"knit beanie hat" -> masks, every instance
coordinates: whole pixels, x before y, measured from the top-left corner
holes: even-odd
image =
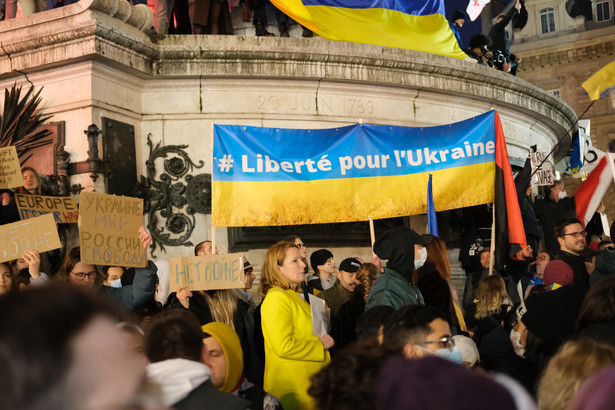
[[[594,272],[590,276],[590,284],[594,285],[598,280],[611,275],[615,275],[615,249],[605,248],[597,255],[596,259],[595,268]]]
[[[560,343],[573,335],[576,321],[585,293],[583,289],[577,285],[573,284],[569,284],[555,290],[530,295],[525,301],[527,312],[520,318],[531,333],[544,340],[553,343]]]
[[[465,21],[465,16],[463,12],[459,10],[455,10],[452,15],[451,21],[454,22],[459,19],[464,19]]]
[[[427,409],[452,409],[465,410],[484,409],[513,410],[517,408],[511,394],[502,386],[484,374],[467,369],[463,366],[444,359],[433,356],[427,356],[419,359],[409,360],[398,357],[389,360],[380,373],[377,385],[379,408],[386,409],[420,410]]]
[[[244,362],[243,361],[243,353],[238,335],[232,327],[224,323],[216,322],[211,322],[202,326],[203,332],[208,334],[216,339],[221,346],[226,360],[226,374],[221,390],[227,393],[232,392],[240,380],[243,373]]]
[[[572,268],[565,261],[561,260],[554,260],[549,262],[545,268],[543,278],[543,283],[546,285],[551,285],[555,283],[562,285],[567,285],[573,283],[573,279],[574,275]]]
[[[310,263],[314,272],[318,272],[318,266],[323,265],[328,259],[333,257],[333,255],[329,250],[325,249],[321,249],[312,253],[310,257]]]

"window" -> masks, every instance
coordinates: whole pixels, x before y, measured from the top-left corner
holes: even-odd
[[[551,33],[555,31],[555,13],[554,8],[549,7],[541,10],[540,11],[541,30],[542,34],[546,34]]]
[[[607,21],[611,19],[610,12],[610,6],[609,1],[603,1],[595,4],[596,9],[595,16],[595,20],[598,22]]]
[[[560,96],[560,91],[559,89],[555,89],[553,90],[547,90],[547,92],[554,96],[558,98],[562,98]]]

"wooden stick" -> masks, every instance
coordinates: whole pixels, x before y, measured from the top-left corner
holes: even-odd
[[[214,211],[213,200],[212,202],[211,225],[211,236],[212,250],[212,254],[216,255],[216,243],[215,232],[214,215]],[[212,162],[211,160],[212,168],[212,176],[213,174],[213,167],[216,167],[214,156],[214,123],[212,120],[211,125],[211,154]]]
[[[489,275],[489,276],[493,275],[494,267],[495,240],[496,224],[496,205],[494,201],[492,212],[492,222],[491,235],[490,252]]]
[[[376,255],[373,250],[374,245],[375,241],[375,236],[374,223],[372,218],[371,216],[369,217],[368,218],[369,221],[370,235],[372,250],[373,257],[376,257]]]

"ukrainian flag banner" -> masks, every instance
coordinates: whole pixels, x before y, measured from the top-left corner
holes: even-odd
[[[271,0],[276,7],[295,20],[326,39],[361,43],[408,49],[463,59],[467,56],[458,46],[455,36],[446,20],[443,0]]]
[[[602,68],[581,84],[584,89],[585,89],[591,100],[597,100],[609,93],[615,88],[615,62],[611,62]]]
[[[433,200],[436,210],[440,211],[493,202],[495,170],[495,125],[500,127],[497,113],[493,111],[452,125],[420,128],[371,125],[355,125],[331,129],[282,129],[227,125],[214,125],[212,217],[215,226],[266,226],[361,221],[426,213],[428,176],[433,175]]]

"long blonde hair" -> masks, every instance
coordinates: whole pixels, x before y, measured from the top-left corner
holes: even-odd
[[[537,394],[539,410],[556,410],[568,408],[582,383],[588,378],[604,369],[615,365],[615,348],[586,338],[565,343],[560,350],[549,362],[539,384]]]
[[[485,318],[491,315],[500,313],[502,304],[508,300],[508,296],[503,278],[497,274],[486,277],[479,282],[475,292],[475,298],[478,300],[476,310],[475,318],[480,319]]]
[[[236,312],[238,300],[231,290],[225,289],[218,290],[212,294],[205,292],[201,292],[203,295],[210,309],[214,321],[224,323],[234,328],[234,316]]]
[[[370,263],[363,263],[357,271],[356,275],[356,279],[363,285],[364,289],[364,300],[367,301],[371,287],[380,274],[379,270],[374,264]]]
[[[291,243],[282,241],[275,244],[268,249],[262,269],[259,288],[260,295],[264,297],[270,288],[277,287],[285,290],[294,288],[293,287],[290,282],[280,273],[279,266],[283,265],[288,249],[294,248],[299,249],[294,243]]]

